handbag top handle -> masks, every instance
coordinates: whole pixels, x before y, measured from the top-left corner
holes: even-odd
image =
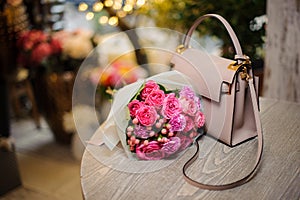
[[[221,16],[217,14],[207,14],[200,17],[196,20],[188,31],[184,38],[183,42],[184,48],[188,48],[192,34],[199,24],[205,19],[211,17],[217,18],[218,20],[222,22],[222,23],[225,27],[233,43],[235,50],[236,54],[234,58],[236,60],[245,60],[245,56],[243,55],[241,47],[238,39],[235,33],[229,23]]]

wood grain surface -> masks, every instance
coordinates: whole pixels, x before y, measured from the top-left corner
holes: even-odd
[[[87,148],[84,153],[81,168],[81,180],[82,188],[85,199],[90,200],[113,199],[117,200],[124,199],[141,199],[145,200],[160,199],[275,199],[300,199],[300,130],[300,104],[273,100],[274,99],[261,99],[261,117],[264,134],[264,151],[262,161],[256,176],[249,182],[243,185],[233,189],[222,191],[211,191],[199,189],[186,183],[182,175],[182,168],[184,164],[195,151],[195,146],[190,147],[181,157],[176,159],[166,167],[147,173],[131,173],[118,170],[106,163],[104,164],[96,158],[93,148]],[[236,147],[232,148],[220,143],[209,137],[205,136],[199,143],[200,147],[200,156],[192,166],[188,169],[188,174],[197,180],[206,183],[214,184],[227,183],[238,179],[242,177],[250,171],[255,159],[257,147],[257,140],[255,139]]]

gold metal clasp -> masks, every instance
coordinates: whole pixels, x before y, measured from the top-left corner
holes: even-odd
[[[246,59],[241,60],[240,63],[237,61],[235,61],[229,64],[228,69],[236,71],[240,71],[240,76],[242,80],[248,81],[251,77],[248,72],[248,71],[251,67],[251,62],[249,57],[245,55],[244,58]]]
[[[231,70],[237,71],[240,67],[245,66],[251,67],[249,66],[251,66],[251,62],[249,57],[245,55],[244,57],[245,57],[244,61],[243,59],[241,63],[238,63],[238,61],[234,61],[228,65],[230,66],[226,67]]]
[[[232,62],[232,64],[231,62],[227,68],[231,70],[236,71],[240,68],[241,65],[242,67],[242,64],[239,64],[235,61]]]
[[[176,52],[180,54],[184,52],[182,51],[185,51],[186,47],[182,44],[178,46],[177,45]]]
[[[240,74],[241,79],[247,81],[251,78],[251,77],[248,72],[248,68],[245,66],[244,66]]]

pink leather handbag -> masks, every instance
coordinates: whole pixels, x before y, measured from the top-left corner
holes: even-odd
[[[245,177],[237,181],[223,185],[209,185],[200,183],[187,176],[185,172],[186,168],[197,158],[199,147],[196,141],[197,150],[196,154],[186,163],[183,169],[184,176],[188,182],[200,188],[214,190],[223,190],[237,186],[247,182],[252,178],[258,166],[262,156],[263,144],[262,130],[259,116],[258,97],[257,93],[258,83],[258,78],[254,77],[249,57],[243,55],[241,47],[236,35],[228,22],[222,16],[215,14],[207,14],[197,19],[184,37],[183,44],[178,47],[177,54],[171,58],[172,68],[189,76],[192,80],[195,86],[195,90],[202,96],[204,107],[204,111],[206,119],[206,132],[207,134],[232,147],[258,136],[258,149],[257,158],[252,171]],[[227,59],[213,55],[209,55],[203,51],[189,46],[192,34],[196,28],[202,21],[208,17],[212,17],[216,18],[222,22],[229,34],[234,46],[236,54],[234,60]]]

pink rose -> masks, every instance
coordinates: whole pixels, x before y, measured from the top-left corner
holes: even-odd
[[[130,116],[135,117],[138,109],[140,109],[142,107],[142,103],[137,100],[135,100],[131,101],[128,105],[128,107],[130,114]]]
[[[195,118],[195,122],[198,128],[200,128],[204,126],[205,122],[205,118],[204,114],[200,111],[198,113],[197,111]]]
[[[29,51],[33,48],[34,44],[32,41],[28,40],[26,42],[25,40],[23,47],[25,51]]]
[[[61,52],[62,50],[62,46],[59,40],[53,39],[51,40],[52,52],[55,54],[57,54]]]
[[[142,100],[144,100],[151,94],[153,90],[157,90],[159,89],[159,85],[157,85],[154,81],[150,80],[148,81],[147,81],[140,95]]]
[[[145,101],[146,104],[151,105],[156,107],[160,107],[163,103],[163,101],[165,97],[165,95],[163,91],[158,89],[159,90],[153,90],[148,96]]]
[[[159,160],[163,158],[164,158],[164,153],[165,152],[161,151],[161,147],[159,143],[156,141],[151,141],[146,145],[142,144],[136,147],[136,154],[139,159],[146,160]]]
[[[44,33],[43,31],[37,30],[32,30],[34,31],[30,31],[28,35],[28,39],[32,41],[32,42],[36,44],[38,43],[42,43],[46,42],[48,38],[48,34]]]
[[[31,59],[35,64],[39,64],[45,59],[52,54],[52,49],[50,45],[51,44],[46,43],[42,43],[40,44],[33,50],[31,55]]]
[[[169,139],[171,140],[170,141],[164,144],[163,145],[162,149],[161,149],[165,154],[169,156],[177,152],[179,149],[181,145],[180,140],[181,139],[177,137],[173,137]]]
[[[194,121],[191,117],[187,116],[185,116],[186,121],[186,125],[183,131],[186,132],[190,131],[191,130],[196,126]]]
[[[183,112],[189,115],[194,116],[198,109],[199,108],[197,102],[193,99],[183,98],[181,98],[179,99],[182,109]]]
[[[182,97],[190,99],[194,99],[195,95],[195,94],[191,87],[187,86],[184,86],[180,92],[179,95],[180,93],[180,97]]]
[[[186,125],[186,120],[184,116],[180,114],[178,115],[177,115],[170,119],[169,124],[171,125],[171,129],[169,129],[173,132],[180,131],[184,130],[184,129]]]
[[[163,102],[162,113],[162,114],[165,118],[170,119],[174,117],[175,116],[180,114],[182,110],[181,111],[181,106],[179,100],[176,98],[174,93],[169,93],[165,98]]]
[[[152,126],[155,122],[157,118],[157,114],[156,110],[153,106],[143,105],[142,107],[138,109],[136,113],[136,117],[141,124],[145,126]]]
[[[113,88],[117,88],[121,83],[121,76],[118,72],[116,68],[112,66],[111,66],[103,71],[102,70],[101,76],[101,80],[100,78],[101,85],[104,85],[105,87],[112,86]]]

